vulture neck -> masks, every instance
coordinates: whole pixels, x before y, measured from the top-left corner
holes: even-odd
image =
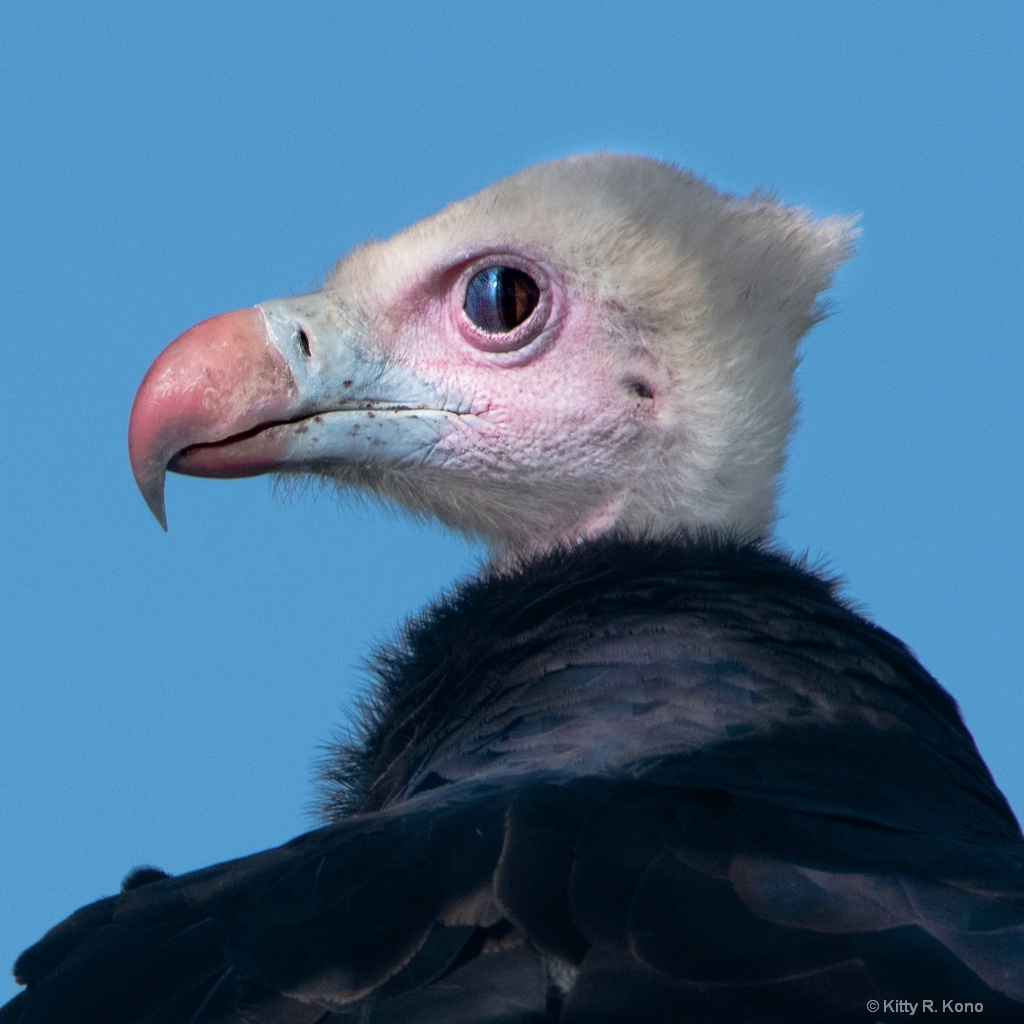
[[[933,794],[907,793],[905,779],[941,778],[943,750],[976,767],[971,785],[984,792],[991,814],[988,831],[1017,829],[1011,813],[986,772],[953,702],[899,641],[860,617],[836,597],[834,583],[759,545],[687,535],[645,540],[608,536],[549,552],[510,570],[492,570],[431,607],[409,625],[400,642],[377,653],[377,686],[365,701],[356,744],[339,747],[324,769],[326,817],[383,808],[459,779],[588,775],[645,777],[672,764],[703,786],[729,771],[753,788],[771,777],[772,758],[782,758],[777,771],[816,764],[825,752],[848,747],[848,763],[858,765],[868,751],[893,750],[893,736],[913,736],[922,742],[899,744],[906,771],[894,771],[891,792],[864,795],[860,773],[835,781],[838,806],[848,814],[905,816],[907,804],[954,821],[956,798],[939,785]],[[966,829],[976,828],[977,799],[964,799]],[[753,764],[768,764],[767,775],[749,769]]]

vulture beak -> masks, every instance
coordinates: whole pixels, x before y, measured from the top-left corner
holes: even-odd
[[[390,364],[358,327],[343,324],[337,303],[322,292],[271,302],[211,318],[186,331],[161,353],[143,380],[133,405],[129,428],[129,453],[136,481],[151,511],[166,530],[164,483],[167,470],[204,477],[244,477],[280,470],[315,470],[347,465],[384,468],[427,462],[454,409],[444,407],[453,400],[408,369]]]

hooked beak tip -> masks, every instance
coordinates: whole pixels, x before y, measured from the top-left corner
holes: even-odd
[[[161,527],[166,532],[168,528],[167,523],[165,503],[165,484],[166,470],[162,469],[147,480],[137,475],[136,481],[147,505]]]

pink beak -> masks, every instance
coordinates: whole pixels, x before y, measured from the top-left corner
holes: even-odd
[[[283,441],[281,432],[271,429],[294,418],[299,389],[285,359],[270,340],[263,312],[255,308],[226,313],[202,322],[181,335],[163,351],[146,374],[134,402],[129,425],[129,453],[136,481],[154,515],[165,529],[164,480],[168,468],[198,476],[241,477],[268,472],[279,463]]]

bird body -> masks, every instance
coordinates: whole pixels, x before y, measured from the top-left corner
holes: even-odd
[[[987,1019],[1019,1021],[1024,994],[1024,842],[951,700],[897,640],[865,621],[835,597],[833,585],[757,546],[678,538],[647,542],[610,537],[543,556],[514,572],[494,572],[428,612],[378,662],[379,682],[358,742],[331,759],[325,776],[331,824],[276,850],[175,878],[147,882],[81,911],[21,959],[19,968],[37,1002],[8,1020],[196,1021],[319,1022],[417,1020],[522,1021],[860,1021],[867,999],[942,998],[984,1003]],[[70,947],[82,963],[115,959],[117,985],[61,989],[58,983]]]
[[[141,490],[161,520],[166,469],[212,476],[299,472],[376,494],[491,543],[491,567],[409,625],[400,643],[381,651],[355,739],[335,748],[323,769],[325,825],[279,848],[173,878],[151,868],[130,874],[121,893],[80,910],[23,955],[16,969],[28,989],[0,1011],[0,1024],[121,1024],[489,1022],[863,1022],[890,1000],[971,1003],[993,1021],[1024,1020],[1024,839],[950,698],[899,641],[857,615],[829,582],[766,544],[792,411],[797,341],[821,314],[817,298],[850,245],[849,220],[818,220],[764,196],[725,197],[694,177],[644,159],[595,155],[534,167],[400,234],[346,256],[321,292],[218,317],[187,332],[155,361],[132,412],[130,451]]]

